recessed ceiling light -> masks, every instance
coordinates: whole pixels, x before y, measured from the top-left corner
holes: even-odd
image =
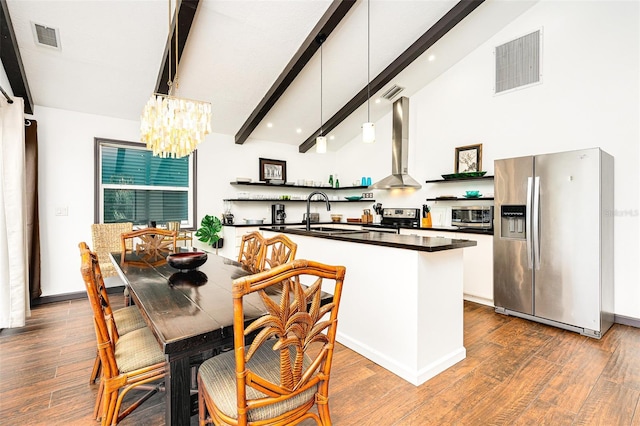
[[[331,140],[335,140],[335,135],[330,135],[329,138]]]
[[[429,61],[434,61],[436,57],[434,56],[436,55],[430,55],[428,58]]]
[[[301,132],[302,134],[302,129],[301,128],[297,128],[296,131],[296,133],[300,134]]]
[[[376,104],[379,104],[381,101],[380,97],[379,99],[378,97],[375,101]]]
[[[267,126],[268,128],[272,128],[273,127],[273,123],[269,122],[268,121]]]

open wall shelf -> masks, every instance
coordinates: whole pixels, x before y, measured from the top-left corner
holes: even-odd
[[[348,186],[338,187],[312,186],[295,185],[279,184],[273,184],[262,182],[230,182],[231,185],[246,186],[254,186],[274,188],[293,188],[302,189],[325,190],[356,190],[369,189],[369,186]]]
[[[481,177],[471,177],[465,178],[447,179],[443,179],[427,180],[426,183],[444,183],[453,182],[468,181],[489,180],[493,180],[495,176],[483,176]]]

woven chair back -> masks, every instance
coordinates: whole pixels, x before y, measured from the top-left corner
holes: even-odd
[[[108,253],[120,251],[121,247],[121,235],[132,231],[132,222],[124,222],[122,223],[91,224],[92,238],[92,246],[95,253],[97,254],[103,277],[109,277],[118,275],[115,268],[111,262]]]
[[[167,255],[177,250],[177,231],[165,229],[149,227],[127,233],[121,235],[121,251],[124,255],[127,251],[132,251],[143,255],[145,260],[153,261],[166,258]]]
[[[117,336],[117,330],[111,316],[110,308],[108,300],[101,295],[104,285],[97,255],[90,250],[86,243],[82,242],[79,245],[81,256],[81,270],[90,303],[92,308],[96,335],[98,348],[102,364],[103,377],[110,378],[118,375],[118,369],[115,358],[114,350],[115,342],[111,336]],[[109,324],[106,322],[109,318]]]
[[[238,424],[246,423],[248,411],[293,398],[313,388],[317,389],[314,396],[304,406],[295,408],[288,413],[291,418],[287,421],[285,416],[280,418],[278,424],[290,424],[290,420],[303,417],[316,418],[314,414],[302,414],[316,404],[323,424],[330,424],[328,405],[328,387],[336,334],[338,313],[345,271],[344,266],[331,266],[307,260],[296,260],[263,272],[233,280],[234,337],[237,385]],[[248,363],[256,352],[263,346],[275,352],[274,358],[279,359],[279,383],[270,381],[251,369]],[[253,293],[257,293],[269,312],[245,327],[243,299]],[[321,305],[321,289],[324,280],[333,285],[334,295],[329,303]],[[267,396],[257,399],[247,399],[246,387],[253,387]],[[258,333],[252,344],[245,348],[245,334]]]
[[[238,262],[242,264],[243,267],[252,273],[256,273],[261,271],[264,253],[264,247],[265,239],[259,232],[255,231],[250,233],[249,233],[242,236],[241,244],[238,257]]]
[[[297,249],[297,244],[292,241],[286,236],[282,234],[279,234],[266,240],[264,244],[264,247],[260,270],[271,269],[275,267],[294,260]]]

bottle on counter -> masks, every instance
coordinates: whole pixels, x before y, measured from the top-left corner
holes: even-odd
[[[335,178],[335,186],[333,187],[338,188],[340,187],[338,176],[336,173]]]
[[[328,182],[331,187],[335,186],[334,185],[334,182],[333,175],[331,175],[329,176],[329,180]]]

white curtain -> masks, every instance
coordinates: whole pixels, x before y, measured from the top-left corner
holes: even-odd
[[[0,328],[24,327],[26,317],[30,315],[29,300],[29,288],[27,243],[25,153],[23,102],[22,98],[15,98],[13,103],[9,104],[4,98],[0,98]]]

